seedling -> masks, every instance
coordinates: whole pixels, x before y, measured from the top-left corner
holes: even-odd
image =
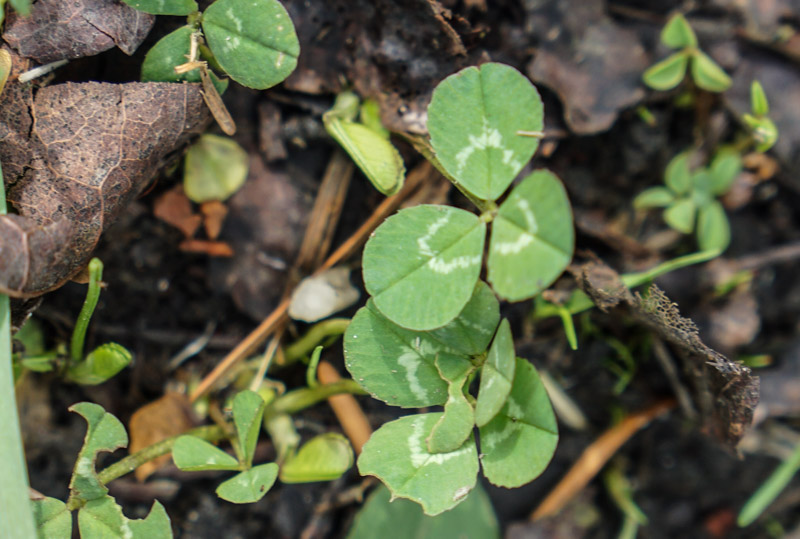
[[[322,116],[327,131],[345,150],[376,189],[387,195],[392,195],[402,188],[405,177],[405,166],[398,151],[389,140],[389,133],[380,123],[376,102],[367,101],[360,105],[357,96],[351,92],[344,92],[337,97],[333,108]],[[357,116],[360,116],[360,122],[355,121]]]
[[[59,372],[69,381],[83,385],[98,385],[116,375],[132,361],[132,354],[121,345],[112,342],[101,345],[87,355],[84,355],[85,338],[89,323],[97,305],[101,289],[103,265],[99,259],[93,257],[88,266],[89,280],[85,302],[78,316],[67,353],[66,346],[60,345],[49,351],[41,350],[40,344],[34,347],[25,345],[25,354],[15,358],[15,380],[20,377],[24,368],[36,372],[49,372],[55,370]],[[27,340],[41,340],[35,333],[26,335]]]
[[[224,470],[239,472],[218,486],[216,492],[221,498],[234,503],[252,503],[262,499],[277,479],[289,483],[331,480],[339,477],[353,465],[353,452],[347,440],[339,434],[329,433],[314,437],[298,449],[299,441],[288,414],[303,409],[337,392],[359,392],[353,381],[343,381],[336,387],[301,388],[277,398],[273,392],[265,391],[269,403],[257,393],[247,390],[239,392],[232,399],[232,420],[221,425],[198,427],[184,435],[166,439],[129,456],[99,472],[94,471],[97,453],[125,447],[128,443],[127,433],[119,420],[96,404],[80,403],[70,408],[84,417],[89,425],[83,448],[79,454],[70,484],[70,496],[66,503],[51,497],[32,502],[39,537],[59,539],[71,537],[73,511],[78,511],[78,527],[83,538],[103,537],[162,538],[172,537],[169,519],[160,503],[155,501],[148,517],[143,520],[128,520],[104,486],[108,482],[129,472],[146,462],[171,451],[176,465],[186,471]],[[255,448],[263,423],[269,431],[279,454],[278,461],[254,465]],[[210,444],[226,438],[230,440],[235,457]]]
[[[730,227],[724,208],[717,198],[727,192],[742,168],[741,158],[738,152],[730,148],[722,148],[716,153],[709,166],[690,169],[690,153],[684,152],[674,157],[667,166],[664,176],[665,187],[653,187],[643,192],[634,199],[634,208],[641,209],[664,207],[663,218],[670,227],[684,234],[690,234],[695,230],[698,244],[701,250],[710,250],[725,251],[730,241]]]
[[[70,409],[83,417],[88,422],[88,430],[76,463],[70,483],[70,496],[67,502],[49,497],[33,502],[34,517],[36,521],[38,537],[45,537],[49,539],[68,539],[72,537],[72,511],[78,510],[78,528],[83,539],[98,537],[129,537],[133,539],[160,539],[172,536],[169,518],[161,504],[155,500],[148,516],[141,520],[130,520],[124,516],[121,509],[98,477],[95,467],[98,452],[110,452],[128,445],[128,437],[121,422],[98,405],[84,402],[73,405]]]
[[[643,76],[644,82],[653,89],[660,90],[669,90],[679,85],[684,79],[687,69],[691,72],[692,79],[698,87],[713,92],[723,92],[731,86],[731,79],[720,66],[713,61],[708,55],[698,48],[697,38],[694,32],[683,15],[679,13],[672,17],[661,32],[661,42],[670,49],[679,49],[678,51],[647,69]]]
[[[381,426],[364,447],[357,463],[361,474],[378,476],[395,496],[419,502],[426,514],[436,515],[459,504],[475,486],[479,463],[474,427],[480,428],[480,464],[487,479],[498,486],[518,487],[536,478],[545,468],[557,446],[557,425],[549,400],[534,366],[515,355],[510,324],[500,320],[498,296],[512,302],[534,297],[560,275],[572,257],[574,243],[571,210],[562,184],[551,172],[539,169],[522,180],[498,207],[496,203],[535,152],[543,121],[543,107],[536,88],[514,68],[493,63],[466,69],[442,81],[435,90],[428,110],[429,154],[435,165],[479,208],[481,215],[453,207],[424,205],[402,210],[379,226],[363,251],[364,284],[372,297],[354,317],[344,336],[345,363],[353,378],[374,397],[392,405],[409,408],[443,405],[444,412],[409,415]],[[479,279],[488,224],[492,225],[487,261],[489,285]],[[472,380],[481,373],[477,397],[469,393]]]
[[[756,144],[756,151],[761,152],[765,152],[771,148],[776,143],[778,136],[778,131],[773,121],[768,117],[769,111],[769,106],[767,98],[762,86],[759,81],[753,80],[751,87],[751,113],[743,115],[743,120],[750,129],[753,138]]]

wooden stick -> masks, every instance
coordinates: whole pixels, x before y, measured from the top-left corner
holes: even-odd
[[[423,163],[410,172],[404,186],[397,194],[383,200],[366,222],[318,268],[315,275],[334,266],[347,258],[357,251],[367,240],[372,231],[389,215],[396,210],[405,199],[426,179],[433,173],[433,169],[427,162]],[[270,315],[228,354],[200,383],[190,396],[190,402],[194,402],[208,392],[215,383],[240,361],[253,353],[269,336],[273,330],[288,319],[287,314],[290,299],[286,296]]]
[[[665,399],[646,409],[627,416],[618,424],[610,428],[586,449],[562,479],[529,517],[533,521],[556,514],[578,493],[589,483],[621,446],[639,430],[645,426],[653,419],[672,409],[675,405],[674,399]]]
[[[372,430],[366,416],[353,395],[343,393],[328,398],[328,402],[340,423],[344,432],[350,441],[356,453],[360,454],[363,446],[371,436]],[[341,380],[339,373],[331,364],[325,361],[321,361],[318,367],[318,377],[320,384],[327,385]]]

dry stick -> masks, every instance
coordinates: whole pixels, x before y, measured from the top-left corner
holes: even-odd
[[[346,195],[354,170],[354,163],[343,151],[335,150],[330,160],[318,192],[305,235],[295,262],[295,267],[302,271],[308,271],[319,266],[323,261],[330,248],[334,233],[342,211]]]
[[[425,162],[409,173],[405,185],[397,194],[383,200],[370,217],[346,242],[330,255],[315,273],[319,273],[334,266],[354,253],[365,243],[370,234],[384,219],[398,208],[404,199],[408,197],[424,179],[428,178],[432,172],[432,167]],[[190,402],[194,402],[207,393],[218,380],[240,361],[255,351],[271,333],[276,326],[286,320],[289,298],[284,298],[271,314],[266,318],[243,340],[203,379],[190,396]]]
[[[426,160],[410,172],[407,177],[404,187],[396,194],[383,200],[372,214],[351,237],[340,246],[320,267],[316,273],[329,269],[341,261],[350,257],[363,245],[377,226],[400,206],[405,199],[409,197],[424,180],[429,178],[436,173],[434,169]]]
[[[667,377],[667,379],[675,394],[679,406],[687,418],[692,420],[697,418],[698,414],[692,402],[691,396],[688,389],[681,383],[678,370],[666,345],[659,337],[653,335],[653,352],[659,364]]]
[[[343,393],[327,398],[329,403],[356,453],[360,454],[363,446],[372,434],[372,429],[364,413],[353,395]],[[318,377],[320,384],[325,385],[334,383],[342,379],[339,374],[331,364],[325,361],[321,361],[318,367]]]
[[[606,463],[629,438],[655,418],[672,409],[675,405],[674,399],[665,399],[645,410],[627,416],[623,421],[609,429],[587,448],[562,479],[531,515],[530,519],[534,521],[557,513],[578,493],[588,484]]]

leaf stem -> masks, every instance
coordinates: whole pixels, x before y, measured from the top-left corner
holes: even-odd
[[[214,425],[207,425],[193,429],[181,434],[160,441],[126,457],[102,470],[98,474],[98,480],[104,485],[133,471],[145,463],[170,452],[177,438],[184,435],[194,436],[210,442],[215,442],[226,438],[226,434],[220,426]]]
[[[318,386],[314,388],[302,388],[291,391],[273,401],[267,408],[265,412],[265,416],[269,417],[280,414],[293,414],[305,409],[334,395],[345,393],[361,395],[365,395],[367,393],[353,380],[347,378],[337,382]]]
[[[283,365],[289,365],[309,355],[313,350],[317,344],[329,337],[336,336],[343,334],[351,320],[347,318],[332,318],[320,322],[314,325],[301,337],[293,343],[286,347],[284,351],[284,361]]]
[[[86,298],[77,320],[72,336],[70,349],[71,355],[72,362],[80,362],[83,358],[85,338],[89,323],[93,314],[99,299],[100,291],[100,282],[102,278],[103,264],[98,258],[93,258],[89,263],[88,267],[89,273],[89,280]]]
[[[36,536],[35,528],[29,498],[29,488],[25,458],[16,403],[12,359],[10,309],[9,296],[0,293],[0,461],[3,467],[3,472],[0,476],[0,507],[4,516],[0,520],[0,536],[11,539],[27,539]],[[0,215],[6,214],[6,202],[3,178],[0,169]]]
[[[229,437],[224,428],[218,425],[205,425],[166,439],[149,446],[109,466],[98,473],[98,480],[104,485],[133,471],[145,463],[170,452],[177,438],[184,435],[192,435],[213,443]],[[320,385],[313,389],[304,388],[292,391],[278,398],[268,406],[265,415],[270,416],[296,413],[334,395],[343,393],[358,394],[366,394],[354,380],[343,380],[335,383]],[[27,499],[27,485],[24,498]],[[0,437],[1,444],[4,437]]]

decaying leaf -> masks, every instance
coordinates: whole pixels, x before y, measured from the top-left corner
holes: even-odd
[[[164,396],[136,410],[131,417],[129,425],[130,439],[130,452],[134,453],[149,446],[172,436],[178,435],[188,430],[196,424],[191,407],[184,395],[176,393],[166,393]],[[135,472],[136,477],[140,482],[172,460],[170,455],[164,455],[138,467]]]
[[[684,369],[691,380],[693,398],[703,417],[704,425],[715,437],[733,447],[737,444],[752,421],[754,410],[759,398],[759,379],[751,374],[750,369],[726,357],[705,345],[700,338],[695,324],[691,320],[681,316],[677,306],[654,284],[645,295],[633,294],[621,281],[617,272],[599,262],[591,262],[582,266],[576,276],[579,286],[602,310],[621,309],[628,315],[657,334],[675,348],[684,360]]]
[[[203,218],[194,212],[192,208],[191,202],[185,194],[181,185],[178,185],[165,192],[156,199],[153,205],[153,212],[155,217],[180,230],[186,238],[192,238],[202,223]]]
[[[117,46],[128,55],[132,54],[146,37],[156,17],[136,10],[121,2],[106,0],[40,0],[32,5],[30,16],[20,16],[11,10],[3,39],[23,56],[34,59],[42,63],[90,56]]]
[[[36,296],[58,287],[86,263],[103,230],[129,202],[137,196],[172,151],[207,125],[208,116],[198,85],[162,83],[131,83],[119,85],[100,83],[64,84],[42,88],[34,97],[11,82],[0,99],[0,160],[3,164],[8,199],[18,213],[0,217],[0,291],[15,297]]]
[[[607,130],[613,123],[622,109],[632,106],[645,96],[640,81],[642,73],[648,65],[648,59],[643,46],[635,33],[619,25],[606,15],[604,3],[597,0],[587,1],[550,1],[533,3],[527,14],[534,25],[539,17],[546,22],[545,39],[527,70],[534,82],[549,86],[558,94],[564,105],[566,122],[575,133],[591,134]]]

